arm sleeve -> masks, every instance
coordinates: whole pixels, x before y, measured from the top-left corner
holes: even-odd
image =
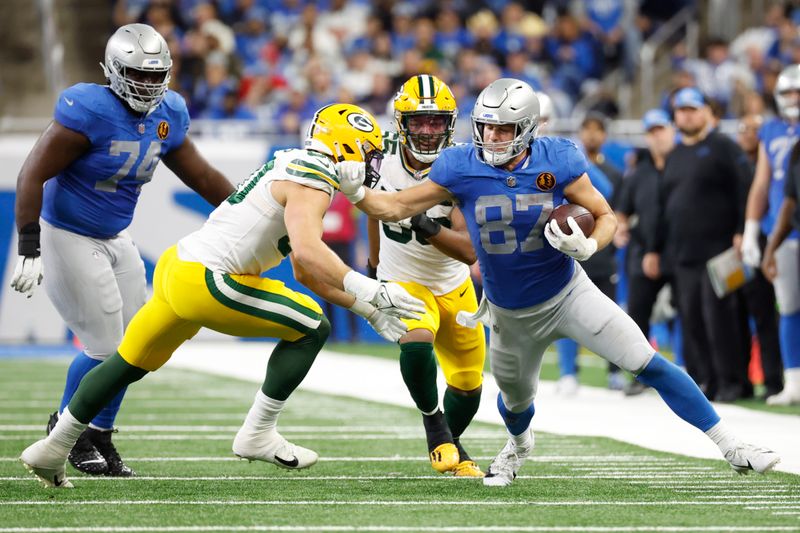
[[[89,127],[91,121],[91,115],[84,97],[73,88],[71,87],[62,92],[59,96],[54,111],[54,119],[61,125],[84,135],[94,144],[96,139],[93,133],[93,129]]]

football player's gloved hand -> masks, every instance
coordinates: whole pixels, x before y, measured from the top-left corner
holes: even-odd
[[[397,342],[407,331],[407,325],[399,318],[378,310],[373,306],[359,300],[355,300],[354,304],[350,308],[350,310],[366,319],[374,330],[385,339],[391,342]]]
[[[745,223],[741,247],[741,254],[743,263],[756,269],[761,264],[761,251],[759,243],[760,231],[759,221],[748,219]]]
[[[335,164],[339,183],[339,189],[348,199],[353,204],[360,202],[364,197],[366,193],[365,189],[363,185],[366,174],[366,166],[364,162],[350,161],[342,161]]]
[[[40,253],[40,227],[38,222],[25,225],[19,232],[18,249],[19,256],[11,282],[11,287],[24,294],[30,299],[37,285],[41,284],[42,276],[42,263]]]
[[[419,319],[418,313],[425,313],[425,307],[422,301],[410,295],[404,288],[397,284],[377,281],[351,270],[345,276],[343,280],[344,290],[359,300],[369,303],[381,311],[390,315],[401,318]]]
[[[442,227],[440,223],[430,218],[425,213],[421,213],[411,217],[410,222],[411,229],[415,231],[420,236],[426,239],[435,236],[440,232]]]
[[[579,261],[584,261],[590,257],[597,251],[598,245],[597,241],[592,237],[587,238],[573,217],[568,217],[567,222],[572,230],[572,234],[567,235],[563,232],[555,220],[545,225],[544,235],[551,246]]]

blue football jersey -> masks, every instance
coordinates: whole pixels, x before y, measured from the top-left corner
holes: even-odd
[[[764,124],[759,132],[759,138],[767,153],[771,171],[772,172],[768,194],[769,207],[762,221],[762,230],[766,235],[770,234],[777,219],[781,204],[783,199],[784,181],[788,168],[791,151],[798,139],[798,126],[791,125],[779,118],[775,118]],[[793,232],[792,237],[796,238],[796,232]]]
[[[72,86],[61,93],[56,104],[54,118],[56,122],[87,137],[91,143],[90,149],[60,173],[45,183],[41,217],[54,226],[83,235],[100,238],[110,238],[126,228],[130,224],[142,185],[149,182],[161,157],[183,143],[189,124],[189,117],[184,98],[169,90],[159,106],[147,116],[133,113],[107,86],[83,83]]]
[[[507,309],[517,309],[536,305],[553,297],[569,282],[574,271],[573,259],[551,247],[544,237],[544,225],[553,209],[564,202],[564,188],[588,170],[587,160],[571,140],[543,137],[532,142],[530,156],[511,172],[482,162],[473,144],[450,147],[441,153],[433,165],[428,178],[449,190],[457,200],[464,215],[472,242],[478,256],[486,297],[494,304]]]

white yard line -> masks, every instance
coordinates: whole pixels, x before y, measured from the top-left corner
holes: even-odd
[[[135,526],[121,527],[117,526],[83,527],[12,527],[0,528],[0,533],[75,533],[82,532],[137,533],[160,532],[174,533],[213,532],[318,532],[322,531],[339,532],[391,532],[395,531],[436,533],[441,532],[510,532],[533,533],[570,533],[577,532],[600,533],[633,533],[642,532],[689,533],[724,532],[747,533],[798,531],[795,526],[729,526],[725,525],[713,526],[533,526],[345,526],[332,525],[328,526],[314,525],[310,526],[296,525],[292,526],[163,526],[159,527]]]
[[[107,506],[120,505],[153,506],[157,505],[172,506],[333,506],[371,506],[382,507],[405,506],[430,506],[434,507],[465,506],[496,507],[518,506],[557,507],[568,507],[591,506],[597,507],[610,506],[656,507],[682,505],[693,506],[707,506],[759,504],[771,504],[773,501],[752,501],[761,499],[757,497],[734,501],[708,502],[691,500],[645,501],[612,500],[604,501],[542,501],[538,500],[516,501],[459,500],[455,501],[427,500],[109,500],[63,501],[55,500],[33,501],[29,500],[15,501],[0,501],[0,506]]]
[[[619,393],[593,387],[581,387],[574,398],[557,397],[554,382],[540,382],[533,425],[534,429],[558,434],[608,437],[651,449],[696,457],[722,460],[718,448],[700,432],[674,415],[654,392],[628,399]],[[323,350],[301,386],[305,390],[344,396],[414,408],[400,374],[397,361],[361,356],[354,356]],[[197,342],[184,344],[167,364],[174,368],[186,368],[260,383],[265,368],[264,355],[273,349],[270,343]],[[778,470],[800,474],[800,416],[780,415],[733,406],[716,404],[716,409],[727,423],[741,438],[773,449],[783,457]],[[482,422],[500,424],[495,404],[498,389],[490,375],[485,381],[481,406],[475,418]],[[444,388],[440,378],[440,391]]]

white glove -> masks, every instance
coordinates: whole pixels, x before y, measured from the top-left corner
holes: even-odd
[[[407,325],[400,319],[378,310],[374,306],[356,299],[354,303],[350,308],[350,310],[366,319],[374,330],[382,337],[391,342],[396,343],[407,331]]]
[[[585,237],[582,231],[573,217],[568,217],[567,222],[572,230],[571,236],[563,233],[555,219],[545,225],[544,235],[551,246],[579,261],[584,261],[590,257],[597,251],[598,247],[597,241],[593,238],[589,238]]]
[[[741,247],[741,254],[743,263],[751,267],[756,268],[760,267],[761,257],[761,252],[759,243],[760,229],[760,224],[757,220],[748,219],[745,223]]]
[[[11,287],[20,292],[27,295],[28,299],[32,296],[36,286],[40,284],[42,279],[42,265],[41,256],[19,256],[11,282]]]
[[[344,290],[359,300],[371,304],[380,311],[399,318],[419,319],[418,313],[425,313],[425,307],[422,301],[410,295],[404,288],[397,284],[373,280],[351,269],[345,276],[343,280]]]
[[[366,166],[364,162],[350,161],[342,161],[335,164],[337,174],[339,178],[339,189],[348,199],[353,204],[360,202],[366,194],[363,184],[366,176]]]

